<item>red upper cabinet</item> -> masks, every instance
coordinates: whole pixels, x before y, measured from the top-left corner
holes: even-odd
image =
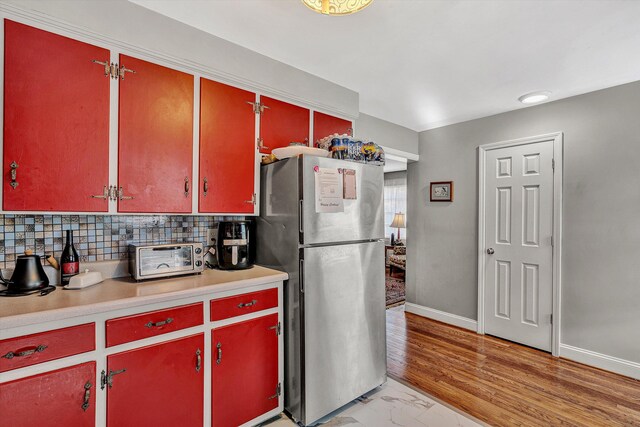
[[[194,79],[191,75],[125,55],[120,55],[120,66],[133,71],[124,71],[124,78],[119,80],[119,130],[118,185],[123,190],[118,202],[118,211],[124,212],[190,213],[193,209],[191,203],[193,139]]]
[[[265,107],[261,115],[260,122],[260,136],[262,143],[260,150],[261,153],[270,153],[272,149],[287,146],[292,142],[304,142],[309,140],[310,121],[309,110],[305,108],[267,97],[261,97],[260,104]]]
[[[95,399],[99,388],[96,383],[95,376],[95,362],[89,362],[83,364],[32,376],[0,384],[0,426],[45,426],[90,427],[95,425]]]
[[[107,427],[138,426],[167,426],[202,427],[204,408],[204,342],[203,333],[137,349],[114,354],[107,356],[107,375],[106,379],[107,397]]]
[[[313,115],[314,119],[313,130],[313,146],[319,140],[327,136],[337,133],[341,135],[344,134],[353,134],[353,125],[351,121],[346,120],[319,112],[314,111]]]
[[[92,194],[100,197],[108,184],[110,79],[105,73],[105,67],[92,61],[110,62],[110,54],[108,50],[11,21],[5,19],[4,85],[3,209],[17,211],[46,211],[107,212],[109,201],[105,198],[91,198]]]
[[[278,314],[274,314],[214,329],[212,335],[212,427],[234,427],[245,423],[278,407],[279,403],[278,360]]]
[[[199,211],[209,213],[254,213],[255,199],[254,193],[256,158],[255,124],[256,116],[252,104],[257,99],[254,93],[202,78],[200,92],[200,148],[198,196],[199,200]]]

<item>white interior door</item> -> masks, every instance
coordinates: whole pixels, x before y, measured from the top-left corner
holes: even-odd
[[[552,245],[553,223],[553,140],[488,150],[485,159],[485,259],[484,313],[485,333],[493,335],[551,352],[552,340],[551,316],[553,308],[553,258]]]

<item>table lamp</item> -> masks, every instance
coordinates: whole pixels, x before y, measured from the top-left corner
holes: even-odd
[[[398,234],[398,240],[400,240],[400,228],[406,228],[405,221],[405,214],[400,212],[399,212],[395,214],[391,224],[390,223],[390,227],[395,228],[397,228]]]

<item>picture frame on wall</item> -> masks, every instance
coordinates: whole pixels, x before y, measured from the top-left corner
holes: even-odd
[[[430,202],[453,202],[453,194],[454,186],[453,181],[441,181],[437,182],[430,182]]]

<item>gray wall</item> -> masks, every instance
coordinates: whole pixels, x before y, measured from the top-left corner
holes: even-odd
[[[46,17],[50,17],[130,45],[132,49],[141,48],[168,55],[215,70],[217,75],[224,81],[252,86],[270,94],[312,104],[317,107],[335,111],[356,118],[359,112],[359,95],[353,91],[209,34],[124,0],[2,0],[0,4],[11,10],[11,6],[31,11]]]
[[[564,195],[562,301],[562,343],[640,363],[640,81],[625,85],[481,119],[431,130],[420,133],[420,160],[408,167],[409,231],[413,238],[408,241],[407,278],[407,301],[473,319],[477,319],[477,147],[482,144],[560,131],[564,133]],[[428,183],[439,180],[455,180],[454,202],[449,204],[428,202]]]
[[[412,130],[404,127],[363,113],[362,112],[355,122],[355,135],[360,138],[369,138],[388,149],[389,148],[412,154],[418,154],[418,132]]]

